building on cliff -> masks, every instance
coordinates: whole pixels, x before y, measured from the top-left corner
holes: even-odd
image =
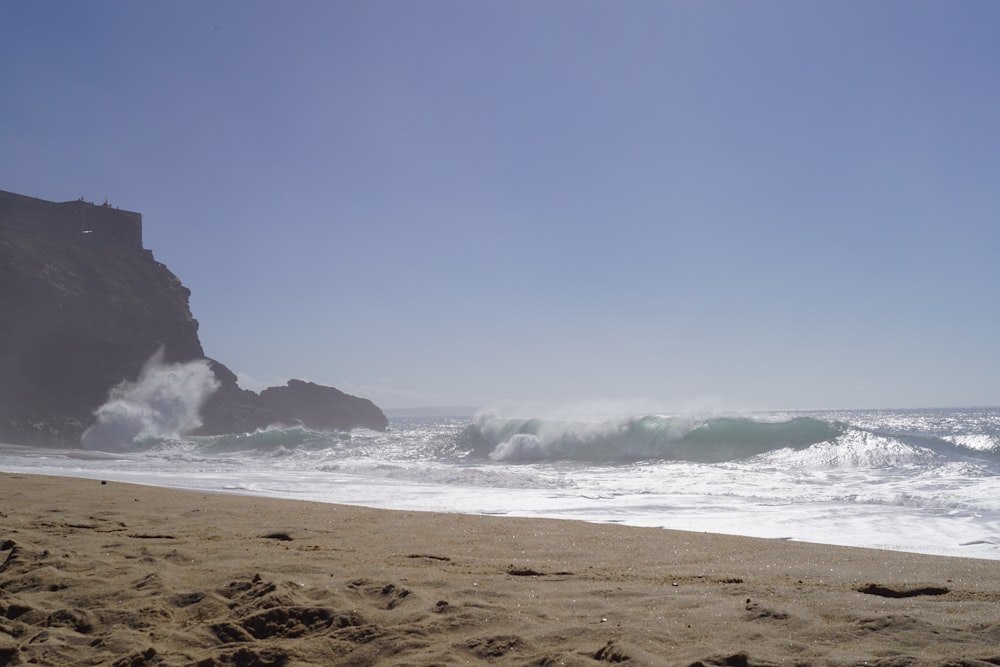
[[[142,217],[140,213],[114,208],[107,204],[98,205],[82,200],[54,202],[0,190],[0,229],[10,229],[65,240],[73,240],[125,251],[144,252],[142,236]]]
[[[347,430],[359,427],[385,431],[389,421],[371,401],[344,394],[333,388],[295,381],[259,394],[239,388],[236,375],[222,364],[205,357],[189,302],[190,292],[175,275],[143,247],[141,214],[79,201],[56,203],[0,190],[0,443],[79,446],[81,434],[95,421],[95,413],[122,381],[136,381],[152,355],[162,348],[166,365],[198,361],[208,363],[219,385],[202,407],[199,434],[248,433],[275,423],[300,423],[307,428]],[[159,409],[154,402],[142,409]]]

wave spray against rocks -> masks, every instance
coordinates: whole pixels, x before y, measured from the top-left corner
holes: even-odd
[[[164,350],[162,346],[144,365],[138,378],[135,382],[124,380],[110,390],[108,400],[94,412],[98,420],[82,434],[81,440],[84,448],[108,451],[121,451],[130,449],[138,442],[150,439],[174,439],[201,426],[200,409],[219,385],[207,361],[202,359],[176,364],[163,364]]]

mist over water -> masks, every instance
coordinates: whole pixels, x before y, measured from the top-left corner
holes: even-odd
[[[143,441],[155,439],[174,440],[202,425],[200,409],[219,385],[207,361],[198,360],[177,364],[163,364],[164,351],[162,346],[144,365],[137,381],[123,381],[110,390],[108,401],[95,412],[96,422],[82,434],[81,441],[86,449],[108,451],[126,451]]]

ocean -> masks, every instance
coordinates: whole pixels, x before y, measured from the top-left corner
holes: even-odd
[[[211,437],[141,437],[122,450],[33,448],[9,445],[0,446],[0,471],[70,476],[203,491],[298,499],[396,509],[564,519],[711,532],[966,557],[1000,559],[1000,408],[962,409],[876,410],[694,415],[655,414],[564,419],[511,417],[487,412],[472,418],[394,418],[387,432],[327,433],[295,427],[274,427],[254,433]]]

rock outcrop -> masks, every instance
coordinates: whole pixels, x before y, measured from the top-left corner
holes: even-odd
[[[150,356],[163,346],[165,363],[176,363],[206,358],[198,336],[198,323],[189,311],[189,291],[172,272],[141,245],[141,217],[133,213],[128,225],[140,220],[137,248],[134,229],[128,229],[130,244],[100,239],[102,207],[78,202],[56,204],[0,191],[0,440],[12,443],[78,445],[80,435],[93,421],[93,412],[107,400],[109,389],[123,380],[134,380]],[[267,398],[239,387],[234,374],[220,362],[208,360],[220,386],[203,408],[203,434],[251,431],[275,422],[298,423],[316,429],[386,428],[386,417],[372,403],[329,388],[293,381],[289,386],[265,391]],[[108,228],[117,231],[113,226],[129,212],[108,213]],[[75,216],[64,220],[66,209]]]
[[[334,388],[292,379],[283,387],[271,387],[261,392],[260,399],[263,406],[279,415],[293,415],[307,428],[319,430],[338,429],[340,424],[372,424],[376,430],[385,430],[389,424],[383,412],[369,400],[348,395]]]

